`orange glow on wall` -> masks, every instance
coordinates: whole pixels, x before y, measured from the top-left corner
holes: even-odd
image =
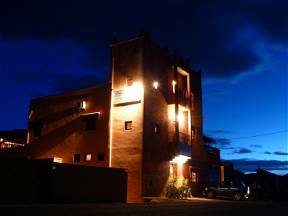
[[[123,104],[133,102],[141,102],[142,98],[143,98],[144,88],[141,82],[133,82],[133,84],[129,86],[127,86],[122,89],[114,91],[114,96],[113,94],[114,100],[114,105]]]
[[[180,125],[183,125],[185,120],[185,118],[183,112],[180,111],[178,114],[177,119]]]
[[[176,176],[176,183],[177,187],[178,187],[182,186],[184,178],[183,173],[183,166],[190,158],[190,157],[183,155],[177,155],[177,156],[173,158],[174,159],[169,162],[172,164],[176,164],[177,169]],[[171,172],[170,170],[170,174],[171,176]]]

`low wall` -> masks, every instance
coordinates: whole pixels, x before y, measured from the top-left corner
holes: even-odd
[[[81,166],[70,164],[55,163],[50,160],[7,159],[2,158],[0,161],[0,203],[60,203],[83,202],[126,202],[127,192],[127,173],[124,169],[110,168],[102,168],[87,166]]]

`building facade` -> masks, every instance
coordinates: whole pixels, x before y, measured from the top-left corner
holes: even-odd
[[[128,202],[142,202],[144,197],[164,196],[168,178],[175,177],[180,185],[183,179],[188,179],[192,188],[195,193],[199,192],[201,187],[208,183],[208,157],[203,145],[202,130],[202,111],[201,74],[190,70],[189,62],[182,59],[175,54],[171,55],[168,50],[158,47],[147,35],[143,34],[129,40],[112,43],[111,79],[109,84],[74,91],[40,98],[31,101],[29,115],[28,141],[25,156],[31,158],[54,158],[54,162],[72,163],[102,167],[126,168],[128,175],[128,181],[127,198]]]

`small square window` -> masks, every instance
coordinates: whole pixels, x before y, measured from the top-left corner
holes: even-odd
[[[98,154],[97,152],[97,161],[104,161],[105,159],[105,154],[103,152],[99,152]]]
[[[80,154],[74,154],[74,156],[73,161],[76,162],[80,162],[81,156],[80,158]]]
[[[132,130],[132,121],[125,121],[125,130]]]
[[[86,155],[85,153],[85,159],[86,163],[87,161],[91,161],[92,157],[92,154],[91,153],[87,153]]]

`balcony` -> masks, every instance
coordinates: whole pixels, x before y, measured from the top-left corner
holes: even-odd
[[[192,147],[189,141],[189,136],[188,134],[179,132],[179,140],[176,144],[176,135],[174,140],[177,147],[176,146],[177,150],[177,153],[185,156],[189,156],[190,157],[192,153]]]
[[[178,103],[184,106],[190,106],[190,96],[188,94],[187,90],[185,90],[179,89],[178,96]]]

